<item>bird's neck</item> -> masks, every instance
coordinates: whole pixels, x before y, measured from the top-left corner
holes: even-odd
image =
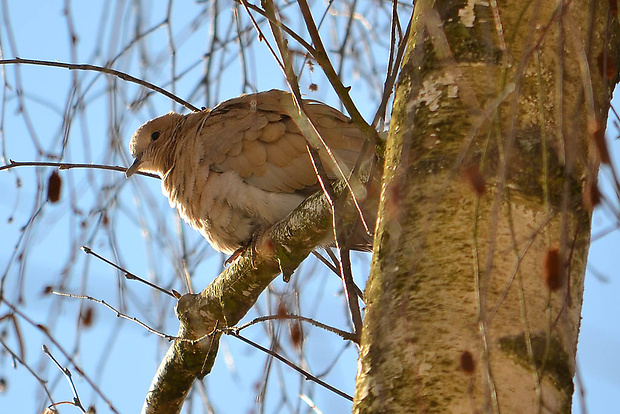
[[[173,124],[170,138],[166,141],[164,150],[159,152],[163,158],[158,161],[158,165],[162,165],[161,171],[161,175],[164,176],[168,174],[174,165],[174,161],[177,154],[176,154],[179,149],[179,137],[186,133],[187,121],[187,115],[174,114],[178,116]]]

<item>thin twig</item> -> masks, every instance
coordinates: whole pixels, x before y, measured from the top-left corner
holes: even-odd
[[[357,0],[352,0],[351,4],[348,11],[348,17],[346,27],[344,31],[344,36],[340,47],[337,53],[340,57],[337,73],[341,79],[344,65],[346,50],[346,46],[348,42],[351,37],[352,28],[355,15],[355,9],[357,6]]]
[[[81,250],[87,254],[92,255],[115,268],[122,272],[124,277],[128,280],[135,280],[145,284],[150,287],[168,295],[176,299],[179,299],[181,295],[175,291],[169,291],[132,273],[128,271],[122,267],[107,259],[101,256],[95,252],[87,246],[80,246]]]
[[[67,368],[62,366],[51,353],[45,343],[42,347],[43,351],[53,362],[57,367],[64,375],[67,379],[71,387],[74,396],[72,405],[73,405],[79,409],[84,413],[86,413],[86,411],[82,404],[77,391],[74,381],[73,382],[71,371]]]
[[[279,27],[296,41],[313,56],[316,54],[316,49],[313,47],[300,36],[296,32],[280,21],[272,21],[272,20],[263,9],[244,0],[234,0],[243,4],[243,5],[249,13],[248,9],[250,9],[261,15],[263,17],[270,21],[270,23],[276,23]]]
[[[224,333],[233,336],[271,356],[287,365],[305,377],[305,379],[310,380],[340,396],[350,401],[353,401],[353,397],[338,389],[325,382],[299,367],[280,355],[266,348],[251,340],[244,337],[237,333],[236,329],[230,328],[222,331]]]
[[[271,54],[274,58],[276,62],[285,74],[286,70],[283,62],[279,60],[275,51],[265,37],[261,30],[259,25],[254,18],[254,16],[250,13],[249,8],[249,3],[244,0],[240,0],[246,9],[249,17],[257,32],[260,41],[264,41]]]
[[[196,345],[207,337],[211,337],[214,333],[213,331],[194,339],[180,337],[167,334],[157,330],[147,325],[134,317],[131,317],[121,312],[103,300],[102,300],[86,295],[65,293],[52,290],[48,293],[71,298],[90,300],[90,301],[103,305],[115,313],[117,317],[125,319],[135,323],[143,327],[149,332],[161,337],[169,341],[176,341],[185,342],[191,345]]]
[[[206,336],[210,338],[208,349],[206,353],[202,368],[201,367],[199,379],[207,375],[210,369],[210,357],[212,354],[215,340],[218,333],[219,329],[220,320],[219,319],[215,321],[215,325],[212,331]]]
[[[288,47],[281,34],[279,22],[276,17],[272,0],[264,0],[264,4],[269,8],[264,12],[269,19],[272,32],[282,59],[280,60],[271,45],[266,41],[261,29],[249,11],[247,0],[241,0],[249,15],[261,40],[265,40],[267,47],[284,74],[291,90],[296,112],[284,110],[293,120],[308,142],[318,148],[322,147],[328,155],[339,178],[344,181],[352,196],[353,201],[365,230],[367,234],[371,234],[354,188],[350,181],[351,175],[343,170],[334,153],[321,136],[315,123],[305,110],[297,79],[293,69]],[[358,128],[370,138],[370,133],[365,131],[368,125],[360,115],[361,123],[355,123]],[[324,54],[324,64],[334,70],[328,57]],[[365,153],[366,146],[362,146],[360,157]],[[373,138],[377,138],[377,132],[373,129]],[[349,96],[348,100],[354,105]],[[359,114],[355,108],[355,112]]]
[[[338,269],[339,265],[339,261],[335,255],[329,248],[324,249],[328,255],[335,262],[333,263],[329,262],[327,259],[315,250],[312,253],[315,257],[337,276],[341,279],[341,276]],[[364,295],[361,289],[354,283],[353,287],[356,294],[361,301],[365,303]]]
[[[394,85],[397,78],[406,47],[413,20],[413,13],[407,26],[406,31],[399,44],[397,53],[393,63],[388,69],[381,102],[376,112],[371,125],[376,129],[380,120],[385,118],[386,110],[389,99],[393,91]]]
[[[48,398],[53,405],[54,402],[52,396],[47,386],[47,381],[40,377],[25,361],[8,347],[0,335],[0,344],[4,347],[5,351],[9,353],[13,362],[17,361],[21,365],[26,368],[33,377],[39,382]]]
[[[93,71],[108,74],[117,77],[125,81],[137,84],[146,88],[157,92],[176,102],[194,112],[199,112],[200,109],[170,92],[156,85],[123,72],[114,69],[90,64],[77,64],[53,61],[16,58],[12,59],[6,59],[0,60],[0,65],[4,65],[13,64],[18,65],[22,64],[29,65],[55,67],[63,68],[71,70]]]
[[[342,102],[352,120],[355,124],[366,136],[371,142],[377,143],[379,138],[376,130],[366,122],[358,110],[349,94],[350,87],[345,87],[330,61],[311,13],[310,8],[306,0],[299,0],[298,4],[316,51],[313,56],[324,72],[326,76]]]
[[[288,319],[297,320],[309,323],[319,328],[326,330],[339,336],[346,340],[352,341],[357,343],[358,339],[356,335],[322,323],[310,318],[293,314],[287,314],[283,315],[271,315],[258,317],[242,325],[234,327],[238,332],[251,326],[264,321]]]
[[[66,293],[53,290],[52,289],[49,293],[59,296],[68,297],[78,299],[82,299],[89,300],[96,303],[100,304],[106,307],[115,313],[117,317],[125,319],[135,323],[141,326],[148,331],[169,341],[177,340],[184,341],[192,342],[196,340],[188,340],[174,336],[166,334],[155,329],[147,325],[136,318],[135,317],[131,317],[121,312],[105,301],[100,299],[95,298],[87,295]]]
[[[68,353],[56,339],[52,336],[44,325],[36,323],[16,307],[4,298],[0,296],[0,301],[6,305],[16,314],[33,327],[41,331],[55,346],[72,365],[82,378],[86,380],[89,385],[102,400],[107,404],[109,409],[113,412],[119,414],[119,411],[114,406],[111,400],[105,396],[98,386],[76,363],[72,355]]]
[[[356,335],[361,336],[362,324],[363,326],[357,295],[355,294],[354,283],[351,270],[348,243],[340,229],[339,222],[341,222],[340,217],[340,210],[337,206],[335,195],[329,181],[326,181],[327,174],[323,167],[317,150],[307,144],[307,149],[320,184],[327,199],[332,209],[332,217],[334,238],[336,246],[340,253],[340,272],[345,296],[347,301]]]
[[[76,169],[80,168],[85,169],[99,169],[104,170],[117,171],[125,173],[127,171],[127,167],[117,166],[113,166],[102,164],[91,164],[73,163],[55,162],[39,161],[25,162],[15,161],[10,159],[8,164],[0,166],[0,171],[7,170],[18,167],[56,167],[62,170]],[[137,171],[134,175],[140,175],[160,179],[159,175]]]

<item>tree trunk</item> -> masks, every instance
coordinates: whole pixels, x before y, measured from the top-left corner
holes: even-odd
[[[414,21],[396,94],[390,131],[386,144],[386,159],[374,255],[366,294],[367,304],[354,405],[354,413],[467,412],[570,412],[592,205],[596,204],[596,177],[599,161],[607,162],[604,132],[612,85],[617,81],[618,45],[618,14],[614,1],[523,2],[519,1],[441,1],[417,0]]]

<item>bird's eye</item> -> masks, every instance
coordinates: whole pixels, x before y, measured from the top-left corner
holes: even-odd
[[[160,136],[160,132],[158,131],[154,131],[153,133],[152,131],[151,137],[151,141],[156,141]]]

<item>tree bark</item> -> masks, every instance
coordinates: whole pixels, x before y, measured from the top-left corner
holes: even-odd
[[[565,2],[477,1],[441,1],[419,0],[397,90],[388,138],[379,217],[370,276],[366,292],[367,303],[353,412],[357,413],[466,412],[570,412],[592,204],[596,204],[596,177],[599,161],[608,162],[603,138],[612,87],[617,82],[618,52],[618,12],[614,2],[569,1]]]

